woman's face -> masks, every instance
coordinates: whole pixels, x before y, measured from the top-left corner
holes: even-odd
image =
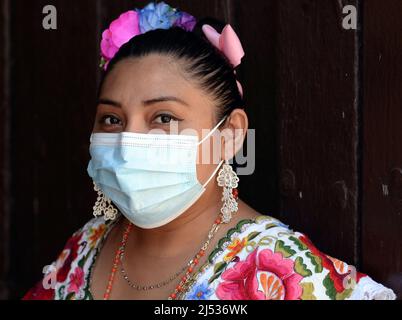
[[[202,130],[212,129],[220,119],[216,119],[217,110],[211,98],[182,72],[178,64],[169,57],[154,54],[145,57],[123,60],[116,64],[103,83],[97,107],[93,132],[126,132],[147,133],[151,130],[162,130],[167,133],[180,134],[183,129],[192,129],[198,136],[200,140],[207,132]],[[212,163],[211,157],[208,164],[197,164],[197,171],[199,182],[204,183],[212,173],[217,164],[216,160]],[[213,151],[219,153],[217,162],[224,157],[220,153],[222,146],[213,143],[212,137],[198,147],[199,159],[203,159],[202,150],[207,150],[211,156]],[[172,127],[177,125],[177,132],[171,132]]]

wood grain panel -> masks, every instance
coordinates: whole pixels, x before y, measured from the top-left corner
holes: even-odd
[[[282,220],[305,233],[325,252],[351,263],[358,263],[358,157],[357,153],[358,135],[358,97],[356,84],[356,31],[342,29],[342,1],[282,0],[278,2],[277,60],[278,88],[277,98],[279,135],[280,183]]]
[[[374,1],[364,1],[364,69],[363,85],[364,89],[364,102],[363,119],[364,123],[363,168],[363,186],[362,255],[364,269],[376,279],[393,288],[402,300],[402,146],[401,142],[402,132],[402,44],[401,40],[402,28],[401,14],[402,10],[402,2],[398,0]]]

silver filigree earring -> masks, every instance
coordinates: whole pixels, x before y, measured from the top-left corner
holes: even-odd
[[[221,209],[222,217],[222,222],[227,223],[232,219],[232,214],[238,211],[238,205],[237,201],[238,197],[238,192],[237,188],[239,179],[235,171],[233,171],[232,167],[227,159],[226,159],[219,172],[217,178],[218,186],[223,187],[222,198],[223,205]]]
[[[98,195],[97,199],[94,206],[93,207],[93,215],[96,217],[100,216],[104,215],[103,216],[106,221],[109,220],[115,220],[118,210],[112,205],[111,200],[106,197],[100,189],[95,182],[93,182],[94,186],[94,190],[97,191]]]

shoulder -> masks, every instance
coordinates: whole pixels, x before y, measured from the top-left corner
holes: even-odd
[[[90,220],[84,225],[72,234],[55,260],[43,270],[44,276],[36,285],[27,292],[23,298],[24,300],[37,299],[51,299],[74,298],[85,298],[88,294],[84,291],[87,286],[88,275],[92,262],[94,258],[96,249],[108,230],[112,222],[106,221],[101,217],[97,217]]]
[[[320,251],[305,234],[293,230],[276,218],[262,215],[253,220],[243,220],[222,239],[217,247],[209,257],[212,266],[207,274],[208,283],[213,287],[211,299],[244,299],[261,300],[272,299],[295,300],[306,300],[383,299],[395,299],[396,297],[392,290],[375,281],[367,275],[357,271],[353,266]]]

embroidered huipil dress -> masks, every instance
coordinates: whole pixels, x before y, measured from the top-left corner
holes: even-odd
[[[221,238],[209,256],[207,262],[197,270],[188,288],[178,298],[188,300],[295,300],[392,300],[397,298],[392,290],[375,281],[369,276],[359,272],[351,265],[323,253],[313,244],[305,234],[294,231],[280,221],[270,216],[261,215],[256,218],[239,221],[236,226],[228,231],[225,237]],[[92,219],[68,240],[63,250],[49,269],[56,273],[55,282],[52,287],[45,285],[49,280],[49,273],[24,295],[23,299],[87,300],[93,299],[90,289],[90,274],[98,253],[104,241],[115,222],[106,221],[101,217]]]

